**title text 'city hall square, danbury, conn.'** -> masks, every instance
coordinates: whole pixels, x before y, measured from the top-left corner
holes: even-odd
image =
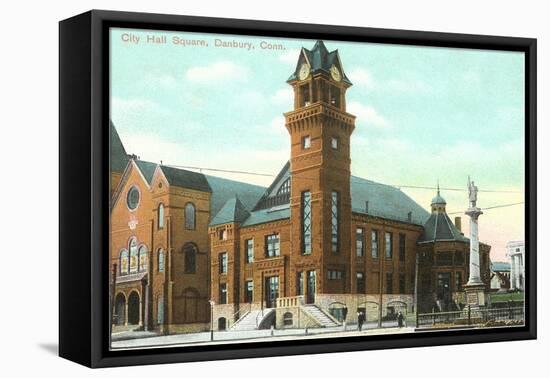
[[[465,302],[463,287],[468,279],[470,242],[461,232],[461,218],[450,219],[446,211],[446,203],[438,189],[428,211],[397,188],[351,175],[350,142],[355,126],[355,116],[346,112],[346,92],[352,85],[345,73],[338,51],[329,52],[322,41],[317,41],[311,50],[302,48],[294,71],[287,81],[294,91],[294,109],[284,114],[291,147],[290,158],[268,188],[149,162],[127,154],[115,128],[111,122],[111,228],[110,253],[112,266],[116,265],[113,293],[114,330],[140,328],[165,334],[209,331],[212,323],[214,330],[237,329],[325,327],[357,322],[357,313],[366,313],[366,322],[394,318],[399,311],[403,313],[459,310]],[[490,276],[489,244],[479,243],[481,280],[488,287]]]

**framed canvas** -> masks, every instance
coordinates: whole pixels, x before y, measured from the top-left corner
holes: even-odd
[[[90,367],[148,364],[530,339],[536,338],[536,39],[103,11],[94,10],[60,22],[60,266],[59,355]]]

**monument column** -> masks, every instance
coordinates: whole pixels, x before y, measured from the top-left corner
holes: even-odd
[[[466,295],[466,303],[472,307],[485,306],[485,285],[481,279],[480,268],[479,240],[478,225],[478,218],[483,212],[476,206],[478,188],[468,177],[469,203],[469,207],[465,214],[470,217],[470,247],[469,270],[469,278],[467,283],[464,287]]]

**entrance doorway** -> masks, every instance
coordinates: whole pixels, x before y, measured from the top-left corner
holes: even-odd
[[[270,277],[265,277],[265,299],[267,308],[272,308],[276,306],[276,301],[278,297],[279,291],[279,276],[274,276]]]
[[[451,294],[450,284],[451,282],[451,272],[446,272],[444,273],[438,273],[437,277],[436,298],[441,310],[446,311],[449,309],[452,297]]]
[[[124,325],[126,320],[125,318],[125,314],[126,300],[124,294],[120,293],[116,294],[115,305],[114,318],[113,320],[114,324],[119,325]]]
[[[135,325],[139,324],[140,316],[140,308],[139,310],[140,303],[139,296],[137,292],[133,291],[128,298],[128,324],[131,325]]]
[[[226,330],[227,326],[227,322],[225,317],[220,317],[218,320],[218,330],[222,331]]]
[[[313,270],[307,272],[307,294],[306,303],[310,304],[315,303],[316,280],[316,272]]]

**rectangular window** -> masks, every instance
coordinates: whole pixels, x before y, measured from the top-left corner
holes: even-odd
[[[304,295],[304,272],[298,272],[297,274],[296,289],[297,293],[295,293],[299,296]]]
[[[329,270],[328,273],[328,279],[331,280],[338,280],[342,279],[343,275],[343,272],[341,271]]]
[[[306,85],[302,85],[300,88],[301,92],[302,106],[306,106],[310,105],[311,101],[310,96],[310,87],[307,83]]]
[[[357,228],[356,231],[356,254],[359,258],[364,256],[364,232],[363,228]]]
[[[254,252],[254,243],[253,239],[248,239],[245,241],[246,255],[246,263],[248,264],[253,262]]]
[[[266,251],[266,256],[268,257],[272,257],[279,256],[280,254],[280,247],[279,234],[270,234],[272,235],[267,235],[265,239]]]
[[[331,140],[331,145],[332,149],[336,150],[337,148],[338,150],[338,138],[334,137],[332,137]]]
[[[399,276],[399,294],[405,294],[406,286],[406,277],[404,273],[400,273]]]
[[[400,261],[404,262],[406,258],[406,235],[404,234],[399,234],[399,261]]]
[[[302,254],[306,255],[311,254],[312,248],[312,217],[311,196],[311,192],[307,191],[302,193]]]
[[[253,301],[253,282],[252,280],[248,280],[247,282],[246,280],[245,293],[245,299],[247,303],[252,303]]]
[[[461,251],[455,251],[454,258],[454,265],[463,265],[464,263],[464,253]]]
[[[457,291],[461,291],[462,289],[462,273],[460,272],[455,272],[455,290]]]
[[[436,255],[436,265],[441,266],[451,266],[453,263],[453,252],[450,252],[444,251],[442,252],[438,252]]]
[[[157,324],[163,324],[164,322],[164,302],[163,297],[158,297],[157,302]]]
[[[339,198],[337,191],[333,191],[331,197],[331,235],[332,253],[338,253],[339,239]]]
[[[357,293],[365,293],[365,280],[364,273],[362,272],[357,272],[356,275],[356,279]]]
[[[379,246],[378,239],[378,231],[376,230],[372,230],[371,235],[372,242],[371,240],[372,259],[373,258],[377,258],[379,257],[378,250],[378,244]]]
[[[388,232],[386,232],[385,235],[385,256],[387,259],[391,259],[393,256],[393,252],[392,233]]]
[[[227,304],[227,284],[225,283],[221,283],[219,287],[219,304]]]
[[[388,294],[392,294],[393,292],[393,276],[391,272],[387,272],[389,273],[386,273],[386,293]]]
[[[219,273],[227,273],[227,254],[226,252],[219,254]]]
[[[304,136],[302,139],[302,148],[305,149],[309,149],[311,146],[311,138],[308,134],[308,136]]]

